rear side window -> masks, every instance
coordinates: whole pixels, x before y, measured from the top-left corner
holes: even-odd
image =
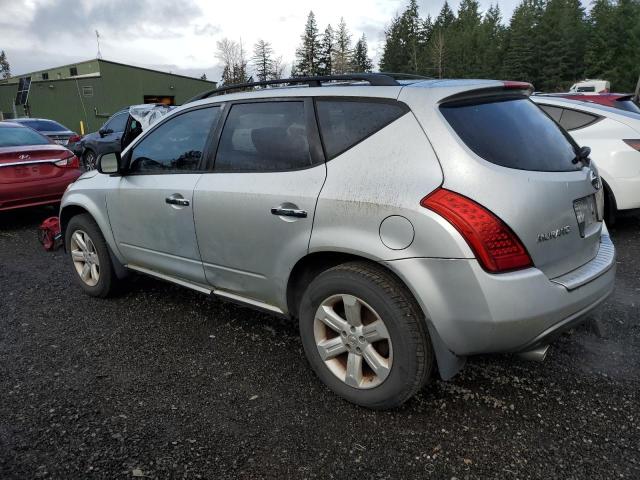
[[[476,154],[489,162],[509,168],[533,171],[570,171],[579,170],[581,165],[572,163],[576,155],[573,145],[554,121],[545,114],[527,98],[516,98],[481,103],[447,104],[440,107],[442,114],[465,144]]]
[[[598,120],[598,116],[594,115],[569,109],[564,109],[560,121],[560,125],[567,130],[572,130],[584,127]]]
[[[123,112],[113,116],[103,127],[104,130],[110,129],[114,132],[123,132],[125,128],[128,116],[128,112]]]
[[[258,172],[291,170],[309,167],[313,164],[309,148],[304,107],[304,103],[300,101],[289,101],[285,102],[266,102],[239,104],[233,105],[225,122],[215,160],[215,170],[222,171]]]
[[[408,109],[404,104],[397,102],[366,101],[343,99],[320,99],[316,101],[317,112],[320,130],[328,161],[337,156],[386,126],[406,113]]]
[[[563,109],[562,108],[546,105],[539,105],[547,114],[553,118],[553,120],[559,123],[561,118]]]

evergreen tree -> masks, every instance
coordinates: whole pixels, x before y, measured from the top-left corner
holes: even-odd
[[[581,5],[580,0],[548,0],[540,20],[540,34],[538,38],[539,42],[536,46],[539,52],[547,52],[547,55],[540,55],[540,71],[542,75],[538,87],[546,90],[555,89],[566,90],[572,83],[584,77],[584,59],[586,36],[584,9]]]
[[[300,47],[296,50],[296,55],[295,74],[301,76],[312,76],[318,74],[319,64],[320,45],[318,39],[318,29],[314,13],[310,11],[306,23],[304,32],[301,37],[302,42]]]
[[[434,22],[429,49],[429,55],[431,58],[432,68],[436,73],[439,78],[443,78],[448,70],[449,52],[452,35],[452,27],[456,20],[455,15],[449,6],[446,0],[438,16]]]
[[[6,54],[4,50],[0,51],[0,74],[1,78],[5,79],[11,77],[10,65],[7,59]]]
[[[397,16],[392,19],[390,26],[385,30],[385,42],[380,62],[380,71],[385,72],[403,72],[404,65],[408,64],[408,58],[404,46],[405,42],[402,36],[400,21],[400,17]]]
[[[456,77],[476,77],[480,76],[482,51],[487,47],[479,43],[480,39],[482,18],[479,9],[479,5],[477,0],[462,0],[459,7],[457,17],[453,23],[451,29],[452,35],[449,36],[449,68],[448,75]]]
[[[536,85],[539,75],[538,29],[542,12],[540,0],[524,0],[521,4],[517,6],[512,15],[509,28],[505,36],[505,52],[503,66],[502,77],[512,80],[530,81]]]
[[[373,64],[371,60],[368,56],[368,48],[365,34],[364,33],[360,39],[357,42],[355,46],[353,60],[353,72],[372,72]]]
[[[331,75],[333,72],[333,57],[335,54],[335,45],[334,32],[332,26],[328,25],[323,33],[320,45],[320,49],[318,71],[318,75]]]
[[[616,9],[611,0],[595,0],[591,10],[588,22],[588,33],[587,47],[585,56],[586,76],[592,78],[610,78],[614,72],[612,72],[615,62],[616,44],[615,46],[617,26],[615,23],[615,13]]]
[[[274,65],[273,54],[273,50],[270,43],[260,39],[254,46],[254,53],[252,60],[256,74],[257,81],[266,81],[273,77]]]
[[[341,19],[336,33],[334,54],[332,67],[335,74],[341,74],[348,73],[352,68],[352,57],[353,53],[351,47],[351,37],[343,17]]]
[[[640,2],[636,0],[618,0],[614,18],[616,30],[614,37],[615,46],[613,64],[611,68],[611,77],[606,79],[611,80],[612,86],[616,91],[631,92],[635,90],[640,72]]]
[[[481,59],[478,76],[481,78],[499,78],[504,54],[504,42],[505,28],[502,24],[502,18],[499,6],[497,4],[489,7],[483,19],[481,27],[479,44],[481,47],[479,55]]]

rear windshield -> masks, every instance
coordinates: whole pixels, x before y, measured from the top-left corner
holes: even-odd
[[[7,147],[31,145],[44,145],[50,143],[49,139],[30,129],[25,127],[0,127],[0,147]]]
[[[440,107],[441,111],[446,119],[465,144],[476,154],[489,162],[509,168],[532,171],[543,171],[550,172],[579,170],[582,165],[573,163],[576,153],[573,145],[554,121],[537,106],[527,98],[516,98],[489,101],[481,103],[447,104]]]
[[[54,132],[58,132],[67,131],[68,129],[62,125],[54,121],[48,120],[27,120],[19,122],[22,124],[39,131]]]
[[[614,106],[619,109],[632,112],[635,113],[639,113],[640,115],[640,107],[630,99],[625,99],[627,100],[619,100],[615,102]]]

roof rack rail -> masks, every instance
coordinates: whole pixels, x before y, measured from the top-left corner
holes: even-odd
[[[372,86],[397,86],[401,85],[394,77],[395,74],[375,73],[353,73],[351,74],[297,77],[284,79],[261,81],[229,85],[204,92],[190,99],[187,103],[207,98],[227,92],[235,90],[242,90],[255,87],[277,85],[306,85],[310,87],[321,87],[323,82],[342,81],[366,81]]]

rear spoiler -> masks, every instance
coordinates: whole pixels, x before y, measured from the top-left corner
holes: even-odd
[[[455,94],[440,100],[439,104],[470,100],[479,98],[496,97],[501,97],[507,95],[530,96],[534,90],[532,83],[517,81],[503,81],[501,86],[497,85],[485,86]]]

